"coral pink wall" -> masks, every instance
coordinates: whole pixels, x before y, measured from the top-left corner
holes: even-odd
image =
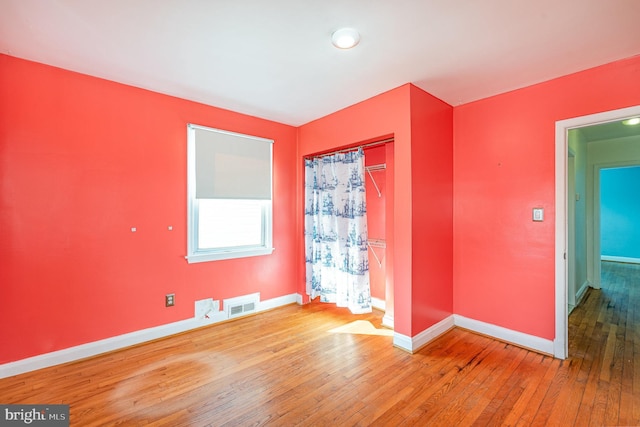
[[[393,152],[386,151],[386,162],[392,166],[386,173],[387,184],[386,233],[387,280],[393,288],[393,312],[395,331],[406,336],[414,336],[452,313],[452,161],[452,108],[446,104],[412,85],[405,85],[300,127],[299,136],[300,157],[390,135],[394,135]],[[435,247],[425,246],[424,238],[432,239]],[[300,173],[299,191],[302,195],[302,178]],[[424,171],[423,165],[432,166]]]
[[[453,234],[453,107],[412,85],[411,90],[411,117],[412,139],[411,147],[412,191],[412,250],[413,262],[412,281],[413,285],[412,300],[412,336],[423,331],[453,313],[453,250],[452,246]]]
[[[394,290],[394,256],[393,245],[395,240],[394,227],[394,214],[393,210],[395,205],[394,191],[395,185],[394,186],[395,165],[394,158],[395,148],[394,150],[395,142],[389,142],[385,144],[385,160],[386,164],[385,179],[385,186],[387,190],[385,196],[386,209],[385,212],[385,237],[386,241],[385,258],[384,264],[386,277],[385,294],[385,313],[384,322],[387,326],[391,326],[391,322],[394,318],[394,309],[395,305]]]
[[[385,195],[386,279],[394,293],[385,297],[392,302],[396,332],[412,337],[452,313],[547,339],[554,339],[554,273],[555,121],[640,104],[640,57],[630,58],[527,88],[453,108],[409,84],[296,128],[6,56],[0,55],[0,280],[4,301],[0,314],[0,364],[192,317],[194,300],[211,297],[219,299],[260,291],[262,300],[304,291],[302,228],[303,156],[390,136],[396,141],[385,145],[386,172]],[[186,244],[186,124],[190,122],[274,139],[274,255],[188,265],[184,259]],[[532,223],[531,208],[545,207],[545,222]],[[176,307],[164,308],[164,294],[176,293]]]
[[[387,171],[387,203],[391,200],[394,204],[385,211],[387,246],[385,253],[387,260],[386,270],[389,275],[389,260],[398,257],[404,261],[403,269],[393,265],[390,270],[395,272],[391,280],[387,277],[390,284],[401,282],[407,285],[396,290],[396,303],[395,331],[409,334],[411,321],[410,298],[411,269],[410,240],[411,233],[409,208],[410,204],[410,118],[409,114],[410,100],[410,85],[405,85],[365,101],[299,127],[298,143],[299,147],[299,163],[302,167],[304,157],[313,154],[393,136],[395,149],[392,156],[386,155],[386,162],[393,161],[395,170],[399,170],[401,176],[391,178],[395,185],[389,186],[389,171]],[[298,176],[298,188],[300,200],[299,212],[303,212],[303,202],[304,180],[301,167]],[[299,292],[304,295],[304,272],[300,273]],[[299,262],[304,263],[304,245],[300,244]],[[389,237],[391,224],[393,224],[393,241]],[[303,236],[302,225],[299,225],[299,236]],[[394,206],[404,206],[401,210],[393,210]],[[399,157],[398,151],[403,152]]]
[[[195,300],[211,297],[216,300],[260,291],[262,300],[296,293],[297,214],[296,195],[296,128],[83,75],[6,56],[0,55],[0,285],[3,297],[0,320],[0,364],[101,339],[193,317]],[[186,249],[186,126],[188,122],[274,139],[274,255],[188,265],[184,257]],[[176,306],[164,308],[164,294],[176,293]]]
[[[384,240],[386,235],[386,214],[385,216],[387,195],[386,180],[386,170],[371,171],[371,176],[365,173],[365,178],[367,189],[367,219],[368,237],[371,239],[379,239]],[[371,296],[379,299],[385,301],[386,269],[385,248],[374,247],[369,249],[368,253],[370,272]],[[382,145],[365,148],[365,166],[384,164],[386,160],[386,147]],[[381,194],[380,196],[376,190],[372,180],[372,176]]]
[[[547,339],[555,338],[554,323],[555,161],[555,121],[640,104],[640,57],[635,57],[454,108],[454,312],[467,317]],[[545,222],[534,223],[531,219],[533,207],[545,207]]]

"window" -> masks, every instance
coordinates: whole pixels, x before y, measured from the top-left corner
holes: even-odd
[[[188,166],[188,250],[187,259],[189,263],[272,254],[272,140],[250,136],[189,124],[187,128]]]

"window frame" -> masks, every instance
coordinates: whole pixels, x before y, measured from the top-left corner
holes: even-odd
[[[273,187],[273,140],[209,127],[188,123],[187,128],[187,254],[186,258],[189,263],[195,263],[267,255],[273,254],[272,233]],[[269,144],[270,181],[271,195],[270,199],[262,201],[262,222],[261,226],[262,236],[262,244],[258,245],[224,247],[220,248],[198,248],[199,206],[199,200],[196,196],[196,130],[208,131],[227,136],[237,137],[239,142],[243,139],[248,139],[252,141],[260,141]],[[244,199],[248,200],[261,200],[259,199]]]

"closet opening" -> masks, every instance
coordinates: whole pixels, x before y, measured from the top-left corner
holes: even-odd
[[[393,328],[393,297],[389,238],[392,233],[392,204],[393,138],[386,138],[304,157],[305,167],[305,214],[304,223],[305,247],[306,292],[310,299],[347,307],[355,314],[368,312],[375,308],[384,312],[383,326]]]

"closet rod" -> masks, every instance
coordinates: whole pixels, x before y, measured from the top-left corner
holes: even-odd
[[[355,151],[361,148],[365,148],[384,144],[388,142],[393,142],[395,138],[387,138],[387,139],[376,141],[369,143],[353,147],[350,147],[334,151],[317,155],[311,155],[306,158],[319,158],[340,153]]]
[[[382,170],[386,169],[386,163],[382,163],[382,164],[371,165],[369,166],[365,166],[365,169],[369,171],[373,171]]]
[[[383,239],[368,239],[367,242],[368,245],[376,247],[385,248],[386,248],[386,241]]]

